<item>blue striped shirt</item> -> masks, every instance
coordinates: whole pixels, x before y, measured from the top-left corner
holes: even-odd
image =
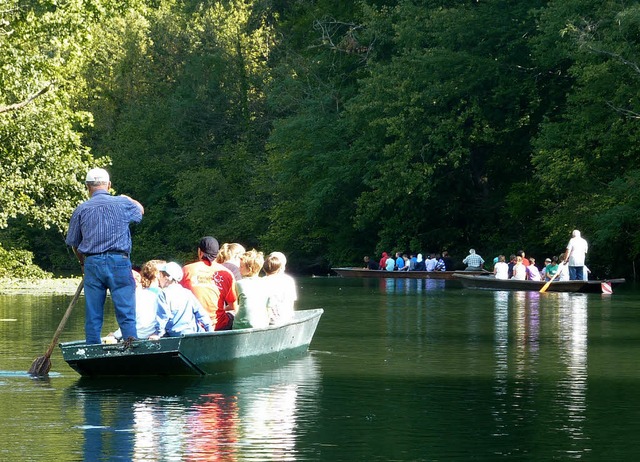
[[[99,189],[94,192],[91,198],[78,206],[72,214],[66,239],[66,244],[76,248],[81,254],[91,254],[115,251],[130,253],[132,245],[129,224],[133,222],[138,223],[142,218],[142,212],[132,201],[125,197],[119,196],[112,196],[105,190]]]

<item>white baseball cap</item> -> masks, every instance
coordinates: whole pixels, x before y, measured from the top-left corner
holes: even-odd
[[[183,272],[181,267],[178,263],[174,262],[170,262],[159,266],[158,270],[165,273],[172,279],[177,282],[181,281],[183,276]]]
[[[110,180],[109,175],[107,171],[101,168],[95,168],[90,170],[89,170],[86,176],[85,182],[109,182]]]

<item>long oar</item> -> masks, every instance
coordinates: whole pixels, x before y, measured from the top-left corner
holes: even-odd
[[[547,290],[550,285],[560,273],[561,271],[560,267],[559,266],[558,270],[548,282],[541,288],[539,292],[542,293],[546,292]],[[560,264],[562,265],[565,264],[564,262]]]
[[[51,364],[50,357],[58,341],[58,339],[72,311],[78,300],[84,285],[84,279],[82,278],[74,295],[55,333],[51,343],[44,355],[35,359],[32,364],[28,372],[30,375],[39,377],[46,376],[51,368]]]

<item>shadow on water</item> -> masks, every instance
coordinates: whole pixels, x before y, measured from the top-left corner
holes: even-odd
[[[234,460],[239,457],[246,459],[248,454],[258,459],[287,459],[295,448],[296,435],[293,429],[299,419],[310,419],[317,406],[315,402],[320,380],[319,366],[316,357],[309,355],[276,368],[262,370],[247,374],[226,374],[196,378],[80,379],[65,391],[64,408],[69,413],[81,412],[76,427],[83,432],[83,460],[97,460],[106,454],[125,459],[148,459],[178,460],[196,456],[205,458]]]

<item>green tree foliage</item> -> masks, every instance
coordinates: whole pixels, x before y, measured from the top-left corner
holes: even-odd
[[[0,119],[0,230],[5,249],[0,264],[0,273],[20,277],[38,277],[47,275],[30,263],[33,255],[42,263],[41,256],[65,255],[62,236],[74,206],[84,198],[83,175],[94,162],[89,150],[82,141],[82,133],[92,122],[91,114],[74,107],[73,100],[85,87],[78,75],[83,66],[86,45],[91,42],[91,26],[99,6],[99,2],[37,0],[28,2],[13,0],[0,0]],[[19,248],[38,249],[33,254]]]
[[[82,46],[88,39],[89,32],[85,22],[91,11],[85,11],[82,2],[72,1],[60,9],[55,2],[43,0],[26,3],[12,0],[3,0],[0,5],[0,103],[5,110],[0,110],[0,228],[6,227],[11,219],[24,216],[31,225],[64,229],[73,207],[82,196],[82,185],[77,178],[92,161],[89,151],[82,143],[80,133],[91,121],[91,114],[73,109],[71,99],[76,87],[75,77],[82,63]]]
[[[578,228],[591,239],[594,261],[625,266],[638,256],[638,239],[635,231],[640,223],[635,188],[638,177],[638,147],[640,108],[637,87],[640,76],[640,56],[638,52],[640,24],[640,9],[637,4],[626,5],[616,2],[573,1],[555,5],[546,11],[544,17],[565,17],[564,27],[558,31],[559,39],[564,42],[572,62],[568,72],[573,82],[568,95],[565,110],[545,123],[535,142],[536,149],[532,160],[544,199],[544,223],[549,243],[560,249],[573,227]]]
[[[261,224],[262,207],[251,177],[260,158],[267,129],[263,119],[263,85],[267,77],[266,64],[272,44],[271,30],[266,17],[252,8],[250,2],[238,1],[186,4],[173,1],[162,1],[143,9],[131,10],[117,20],[102,24],[100,33],[104,40],[96,45],[95,58],[87,70],[94,80],[87,102],[96,116],[96,124],[92,134],[92,144],[95,150],[113,158],[114,185],[139,199],[148,210],[137,234],[142,244],[137,247],[139,254],[147,258],[157,255],[191,258],[195,244],[203,234],[211,234],[228,241],[254,242]]]
[[[0,278],[38,279],[51,277],[51,273],[44,271],[33,263],[33,256],[32,252],[17,249],[7,250],[0,244]]]
[[[535,23],[530,11],[536,2],[424,2],[402,1],[394,8],[369,9],[369,20],[377,39],[386,45],[386,55],[370,64],[370,75],[363,80],[359,94],[349,105],[349,116],[359,135],[352,149],[353,157],[365,160],[364,179],[367,189],[358,199],[357,223],[362,230],[378,228],[382,249],[431,250],[478,243],[485,245],[518,235],[525,227],[524,221],[513,221],[509,227],[495,226],[504,217],[504,198],[512,184],[526,179],[530,173],[528,139],[536,127],[537,107],[535,82],[528,70],[531,66],[527,50],[528,35],[535,31]]]
[[[268,93],[268,103],[275,122],[267,144],[267,161],[263,175],[267,182],[266,190],[269,196],[269,228],[260,240],[270,249],[288,250],[294,260],[306,262],[306,269],[316,270],[328,262],[341,262],[373,247],[377,239],[375,233],[362,237],[352,226],[352,217],[355,212],[355,200],[361,189],[362,170],[349,154],[349,138],[344,117],[345,104],[356,92],[358,78],[366,61],[366,46],[358,31],[363,27],[354,20],[354,6],[345,6],[343,2],[318,2],[313,8],[305,3],[305,15],[291,17],[296,11],[283,11],[284,18],[280,30],[283,36],[280,53],[273,67]],[[292,43],[296,44],[296,51],[289,48]]]
[[[0,0],[0,226],[5,247],[46,249],[48,265],[58,265],[68,256],[60,238],[73,208],[83,197],[82,177],[89,166],[109,166],[115,189],[141,200],[147,210],[143,222],[134,229],[134,261],[157,257],[192,260],[196,241],[206,233],[267,251],[282,250],[290,257],[290,268],[312,270],[361,261],[362,255],[396,250],[465,252],[470,244],[486,256],[523,249],[537,257],[561,253],[572,229],[579,228],[590,241],[596,274],[611,272],[637,258],[640,249],[637,183],[640,179],[637,161],[640,6],[610,0],[519,1],[389,0],[212,1],[180,0]],[[54,237],[42,233],[51,226]]]

